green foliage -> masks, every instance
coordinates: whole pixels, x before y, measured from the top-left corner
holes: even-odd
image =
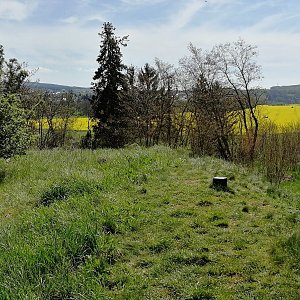
[[[18,62],[15,58],[6,61],[4,57],[4,50],[2,45],[0,45],[0,158],[8,158],[15,155],[24,154],[25,150],[29,143],[28,142],[29,136],[26,129],[25,118],[25,111],[21,107],[20,95],[22,87],[26,79],[29,75],[29,71],[25,70],[23,65]]]
[[[121,61],[122,55],[120,49],[121,45],[125,46],[125,44],[127,37],[120,38],[116,37],[114,31],[115,29],[111,23],[108,22],[103,24],[103,31],[99,34],[102,39],[100,47],[100,52],[97,59],[99,66],[95,73],[93,80],[94,80],[93,87],[94,94],[91,101],[93,111],[93,115],[98,121],[97,125],[94,126],[94,147],[101,147],[117,148],[125,146],[126,141],[126,125],[124,117],[125,110],[122,104],[121,97],[121,93],[125,86],[125,76],[122,72],[125,67]]]
[[[138,141],[141,145],[150,146],[157,144],[164,143],[176,146],[180,144],[179,133],[182,129],[182,125],[178,124],[176,127],[177,119],[180,115],[176,108],[175,104],[178,100],[178,88],[176,84],[176,73],[173,66],[156,59],[154,68],[147,63],[140,70],[133,67],[127,68],[127,87],[123,94],[126,105],[126,111],[128,115],[128,128],[130,139],[134,142]]]
[[[6,61],[4,57],[4,49],[2,45],[0,45],[0,94],[8,95],[11,94],[20,93],[21,90],[25,81],[29,76],[29,71],[25,70],[24,64],[19,63],[16,58],[12,58]]]
[[[0,153],[0,157],[5,158],[11,157],[15,155],[24,154],[25,150],[29,143],[28,139],[29,137],[26,126],[25,119],[25,115],[23,110],[19,107],[19,103],[16,97],[12,96],[0,96]]]

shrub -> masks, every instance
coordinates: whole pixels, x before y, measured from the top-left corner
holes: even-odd
[[[27,147],[29,143],[29,137],[26,125],[24,112],[19,106],[18,99],[14,96],[0,96],[0,153],[0,157],[5,158],[9,158],[16,155],[24,154]]]

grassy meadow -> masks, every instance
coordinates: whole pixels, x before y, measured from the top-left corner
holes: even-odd
[[[0,299],[52,299],[121,299],[187,299],[300,299],[300,230],[299,226],[300,218],[300,175],[295,173],[295,180],[286,182],[279,188],[272,187],[255,171],[211,157],[194,158],[184,149],[173,150],[163,146],[146,149],[133,146],[120,150],[61,150],[30,151],[27,155],[0,162]],[[229,192],[216,191],[210,187],[212,176],[227,176],[229,180]]]

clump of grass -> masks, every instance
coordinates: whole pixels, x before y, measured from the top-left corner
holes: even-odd
[[[229,226],[230,225],[226,222],[220,222],[216,224],[217,227],[224,228],[228,228]]]
[[[61,182],[54,184],[44,191],[43,192],[38,202],[38,205],[48,206],[57,201],[67,200],[69,197],[77,195],[83,195],[86,193],[91,193],[97,190],[101,190],[102,186],[86,180],[81,178],[70,178],[68,179],[63,179]]]
[[[160,242],[154,244],[149,247],[150,252],[155,253],[160,253],[165,251],[170,248],[170,242],[166,240],[163,240],[159,241]]]
[[[177,210],[173,211],[170,215],[171,217],[180,218],[187,218],[195,215],[196,214],[192,211],[188,210]]]
[[[199,288],[192,292],[192,295],[186,298],[186,300],[212,300],[216,299],[211,292],[208,291],[204,289]]]
[[[191,255],[183,253],[181,254],[174,255],[169,258],[169,260],[173,263],[181,265],[192,265],[203,266],[211,262],[211,260],[205,255]]]

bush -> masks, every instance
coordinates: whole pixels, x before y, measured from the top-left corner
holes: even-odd
[[[26,124],[25,119],[24,111],[19,107],[18,99],[14,96],[0,96],[0,153],[0,157],[4,158],[8,158],[17,155],[24,154],[26,149],[29,144],[29,137]]]

